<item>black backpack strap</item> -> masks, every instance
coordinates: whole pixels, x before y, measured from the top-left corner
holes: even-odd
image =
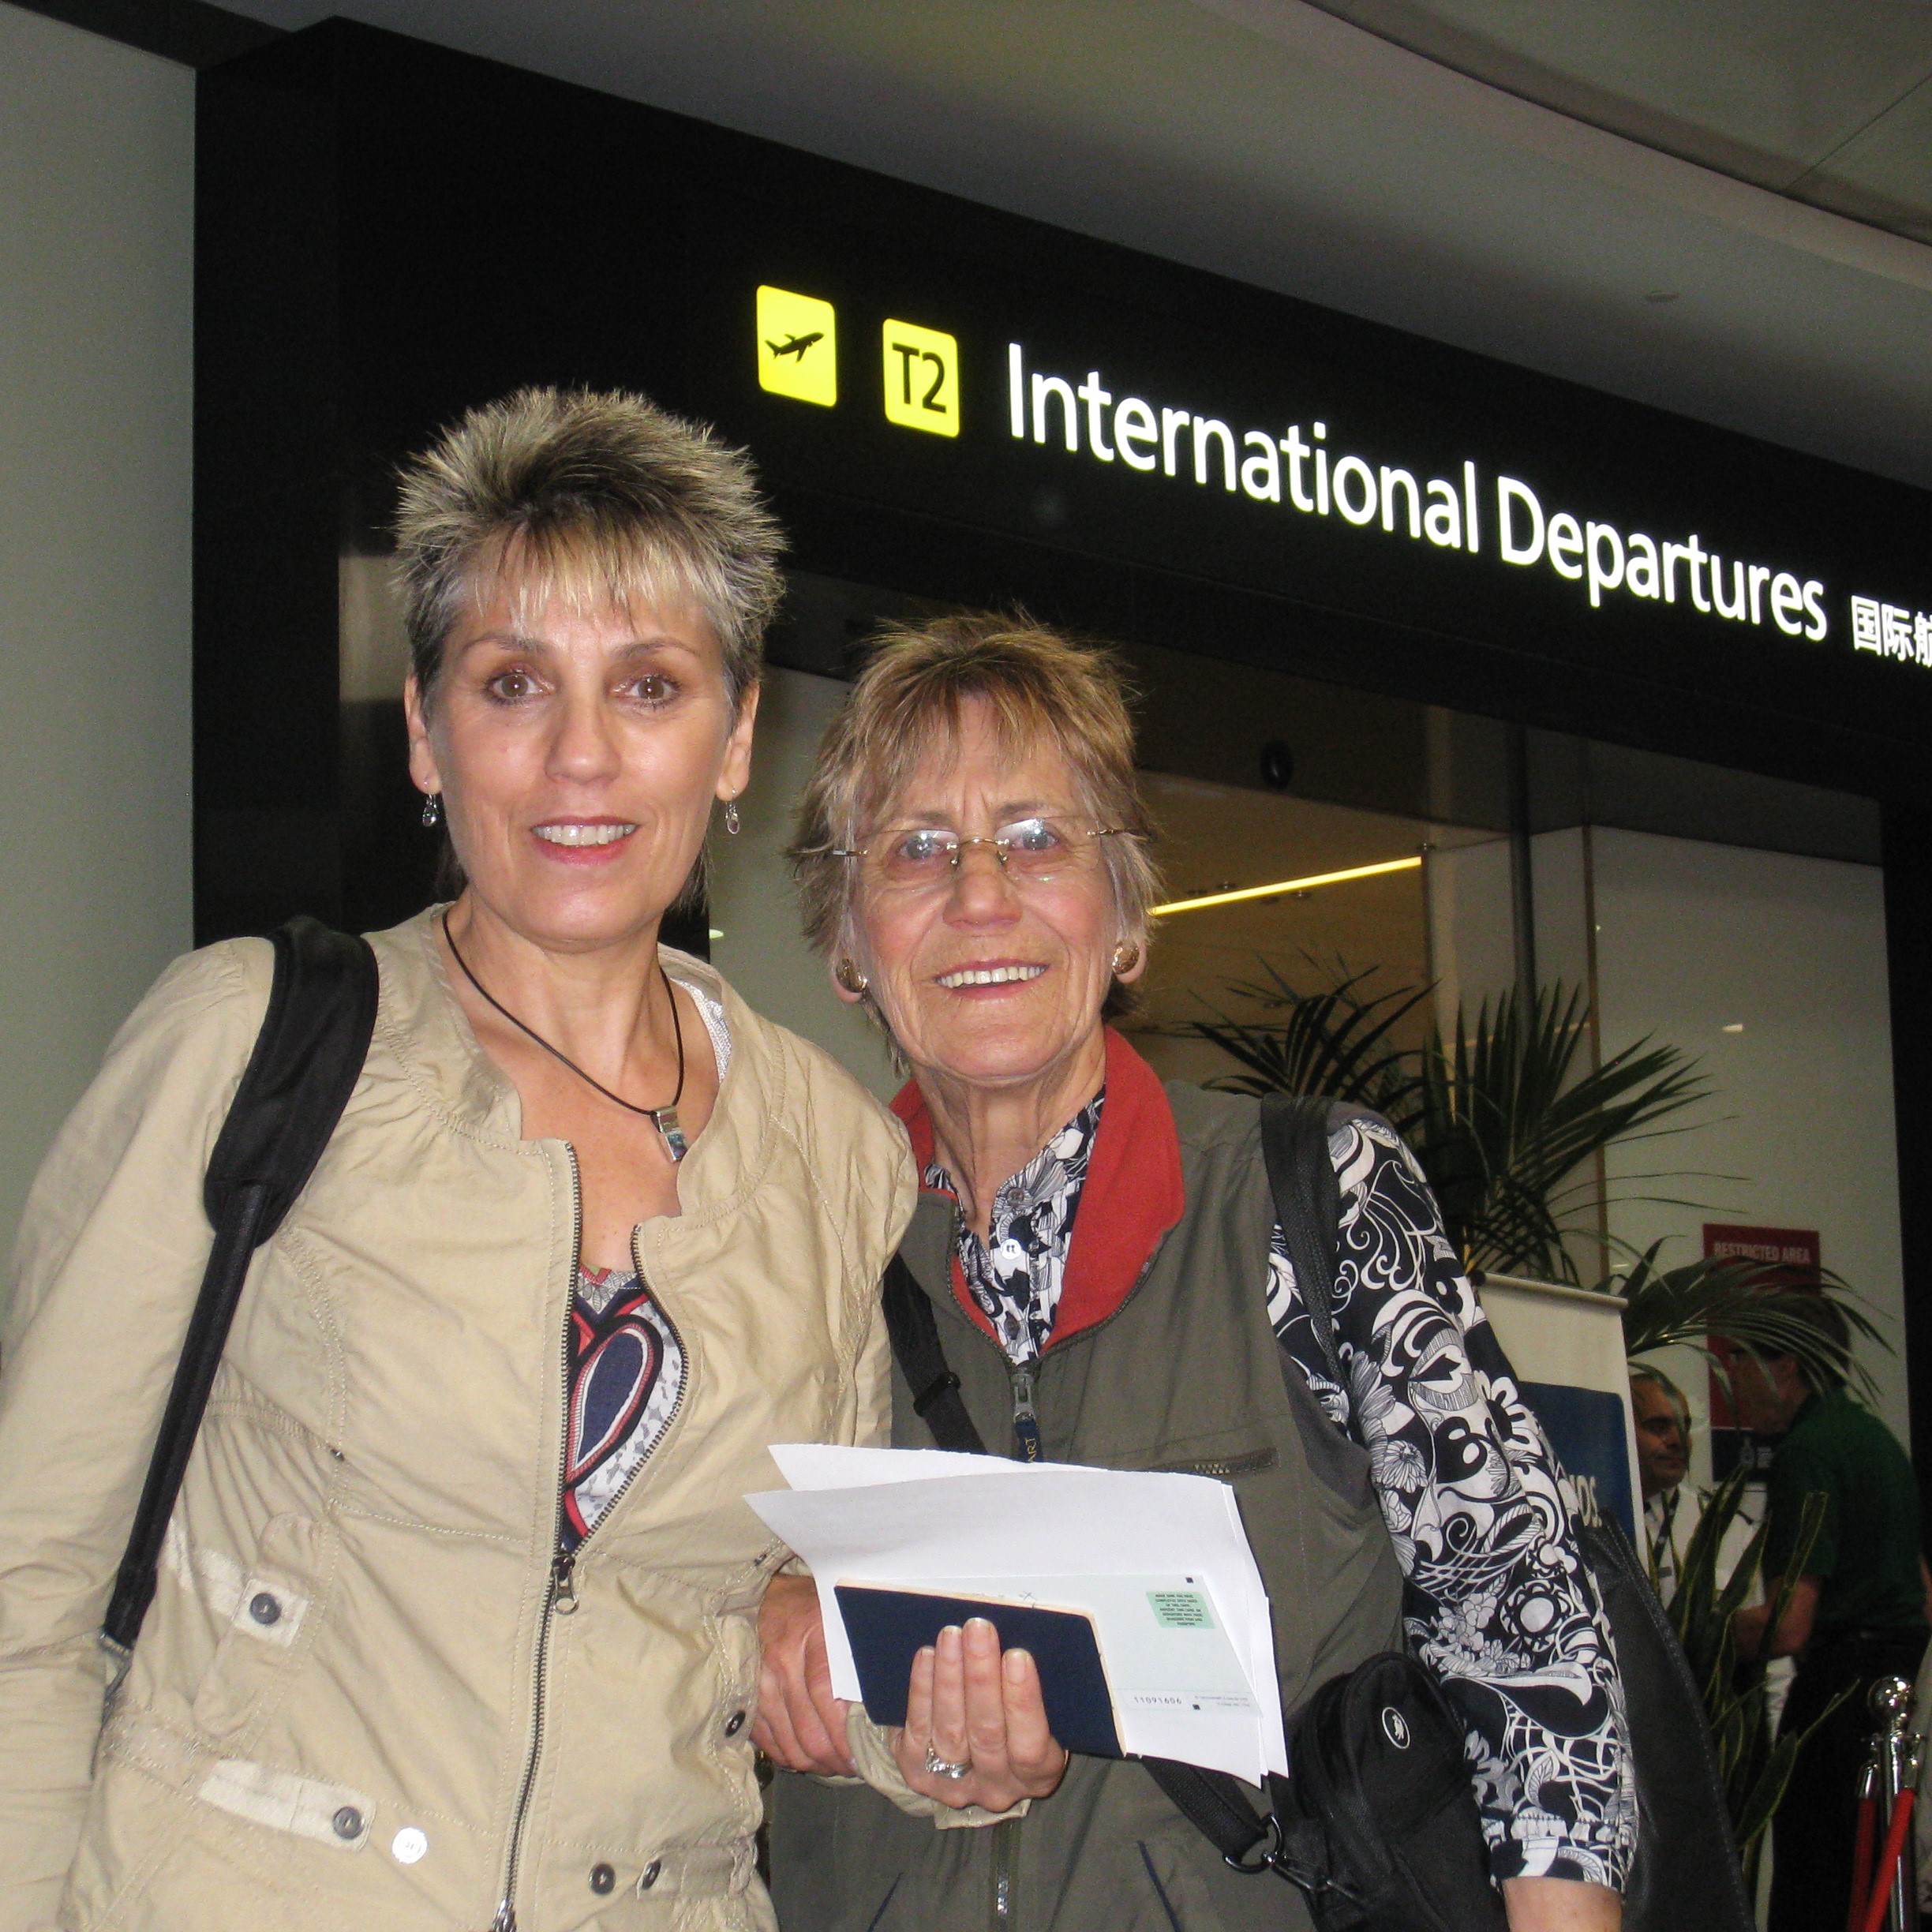
[[[1323,1356],[1335,1386],[1347,1390],[1335,1337],[1334,1312],[1341,1204],[1339,1185],[1329,1153],[1327,1134],[1332,1104],[1325,1098],[1271,1094],[1261,1100],[1261,1140],[1276,1217],[1283,1232],[1297,1284]]]
[[[960,1396],[959,1376],[949,1368],[938,1332],[936,1317],[930,1302],[900,1255],[895,1253],[886,1269],[881,1295],[893,1353],[912,1392],[914,1411],[926,1422],[941,1449],[978,1454],[986,1453],[984,1443]]]
[[[154,1593],[160,1550],[254,1252],[279,1226],[320,1159],[361,1072],[373,1028],[378,994],[378,968],[367,942],[301,916],[274,932],[275,973],[265,1017],[208,1166],[204,1204],[215,1235],[102,1634],[125,1665]]]

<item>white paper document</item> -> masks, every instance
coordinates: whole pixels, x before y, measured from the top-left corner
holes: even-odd
[[[771,1451],[792,1488],[748,1496],[747,1503],[811,1569],[820,1593],[834,1691],[856,1702],[859,1683],[833,1589],[841,1584],[896,1586],[1083,1612],[1092,1617],[1123,1750],[1225,1770],[1258,1784],[1266,1771],[1286,1772],[1286,1756],[1267,1600],[1229,1485],[1204,1477],[1037,1464],[944,1452],[780,1444]]]

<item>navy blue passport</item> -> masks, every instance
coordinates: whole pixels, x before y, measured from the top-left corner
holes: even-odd
[[[1099,1757],[1121,1758],[1110,1697],[1091,1619],[1083,1613],[881,1587],[842,1584],[835,1586],[868,1715],[878,1724],[897,1727],[905,1721],[910,1669],[917,1651],[934,1642],[940,1630],[977,1616],[994,1623],[1003,1648],[1024,1648],[1035,1660],[1052,1735],[1068,1750]]]

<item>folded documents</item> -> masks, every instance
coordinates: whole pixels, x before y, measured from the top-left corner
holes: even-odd
[[[1003,1644],[1035,1653],[1050,1720],[1063,1743],[1097,1755],[1159,1755],[1230,1772],[1253,1783],[1287,1765],[1267,1601],[1229,1485],[1204,1477],[1039,1464],[946,1453],[781,1444],[772,1453],[792,1488],[751,1496],[747,1501],[814,1571],[823,1610],[833,1688],[885,1724],[902,1721],[911,1657],[947,1623],[984,1614],[1001,1628]]]

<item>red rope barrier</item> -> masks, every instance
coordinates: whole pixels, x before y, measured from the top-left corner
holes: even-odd
[[[1876,1826],[1876,1795],[1868,1792],[1859,1799],[1853,1878],[1847,1916],[1846,1932],[1861,1932],[1861,1923],[1870,1890]]]
[[[1879,1932],[1889,1901],[1894,1874],[1898,1867],[1910,1822],[1915,1794],[1909,1788],[1900,1792],[1895,1800],[1882,1853],[1879,1860],[1859,1932]]]

